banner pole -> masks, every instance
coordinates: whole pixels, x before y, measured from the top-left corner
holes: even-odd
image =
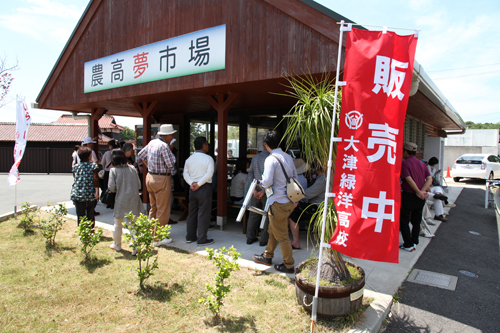
[[[17,183],[13,186],[15,186],[15,199],[14,214],[15,219],[17,216]]]
[[[329,243],[323,244],[325,234],[327,210],[330,198],[334,198],[331,192],[331,170],[332,166],[333,144],[336,141],[335,138],[336,111],[338,103],[338,95],[339,77],[341,58],[344,22],[343,19],[340,23],[340,32],[338,48],[338,55],[336,75],[335,88],[334,105],[333,112],[329,154],[327,176],[325,192],[325,196],[323,213],[322,230],[320,241],[319,257],[316,282],[315,293],[313,300],[311,316],[311,332],[313,332],[316,323],[317,317],[318,300],[320,277],[323,252],[323,247],[328,247]]]

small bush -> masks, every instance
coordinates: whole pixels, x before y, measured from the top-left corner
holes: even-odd
[[[218,250],[207,248],[208,255],[208,259],[214,260],[215,265],[220,269],[216,274],[214,287],[207,283],[206,288],[212,295],[207,298],[202,298],[197,301],[206,305],[214,315],[214,320],[217,321],[220,317],[220,311],[223,305],[223,300],[230,291],[232,286],[224,284],[225,279],[229,278],[231,272],[235,270],[239,270],[239,265],[237,261],[241,256],[232,245],[228,250],[224,247]]]
[[[153,232],[156,228],[156,234],[159,240],[169,238],[171,226],[170,225],[160,226],[158,219],[150,219],[145,215],[141,213],[139,217],[137,217],[131,213],[129,214],[125,216],[126,222],[122,225],[131,232],[129,234],[125,234],[124,236],[127,242],[131,241],[131,246],[137,250],[137,261],[139,262],[139,266],[137,269],[137,273],[140,283],[140,288],[144,289],[144,281],[149,278],[158,267],[157,261],[158,257],[155,257],[152,263],[150,263],[150,259],[154,256],[154,248],[153,243],[154,239]]]
[[[91,259],[90,254],[92,250],[100,241],[101,237],[103,233],[103,228],[97,228],[97,230],[94,230],[93,227],[94,222],[89,220],[85,217],[81,217],[79,225],[77,228],[77,233],[80,239],[81,245],[81,252],[85,254],[85,258],[84,261],[87,262]]]
[[[42,231],[42,235],[46,238],[46,246],[55,246],[55,238],[58,231],[62,229],[63,222],[67,222],[63,219],[68,211],[64,204],[60,204],[57,206],[53,206],[50,210],[49,208],[50,217],[46,219],[42,219],[39,224],[38,228]]]
[[[38,215],[39,214],[39,210],[36,206],[32,207],[30,202],[23,202],[21,206],[22,210],[22,215],[20,223],[21,227],[24,229],[25,233],[31,231],[33,231],[35,223],[35,219]]]

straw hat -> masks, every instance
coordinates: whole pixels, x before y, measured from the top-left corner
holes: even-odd
[[[174,130],[174,129],[172,124],[163,124],[165,125],[161,125],[160,130],[157,134],[160,135],[168,135],[176,133],[178,131]]]
[[[294,160],[294,164],[296,168],[297,172],[297,174],[302,174],[309,170],[309,166],[307,165],[303,159],[299,158]]]

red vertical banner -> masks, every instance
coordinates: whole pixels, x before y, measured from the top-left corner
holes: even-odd
[[[336,230],[330,242],[332,248],[348,256],[370,260],[388,262],[398,262],[399,222],[401,194],[399,177],[401,170],[404,123],[411,85],[417,39],[416,35],[400,36],[393,32],[369,31],[353,29],[347,33],[344,78],[345,84],[342,94],[342,104],[339,122],[339,138],[333,188],[334,198],[338,219]]]

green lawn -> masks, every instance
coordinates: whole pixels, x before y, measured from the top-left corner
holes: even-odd
[[[47,249],[43,238],[38,231],[27,235],[18,225],[20,221],[12,219],[0,223],[0,254],[0,331],[5,332],[262,332],[309,332],[310,316],[297,304],[293,281],[285,277],[244,268],[234,272],[227,281],[232,287],[221,312],[222,323],[212,326],[212,314],[198,299],[209,295],[204,286],[208,283],[213,284],[216,269],[212,262],[204,257],[171,248],[159,250],[159,268],[147,282],[146,290],[139,290],[136,272],[137,262],[127,247],[119,253],[107,248],[112,243],[111,232],[105,231],[102,240],[94,250],[94,260],[86,265],[82,263],[83,255],[79,250],[75,220],[68,220],[56,238],[56,248]],[[342,332],[347,330],[350,324],[343,319],[317,322],[316,332]]]

